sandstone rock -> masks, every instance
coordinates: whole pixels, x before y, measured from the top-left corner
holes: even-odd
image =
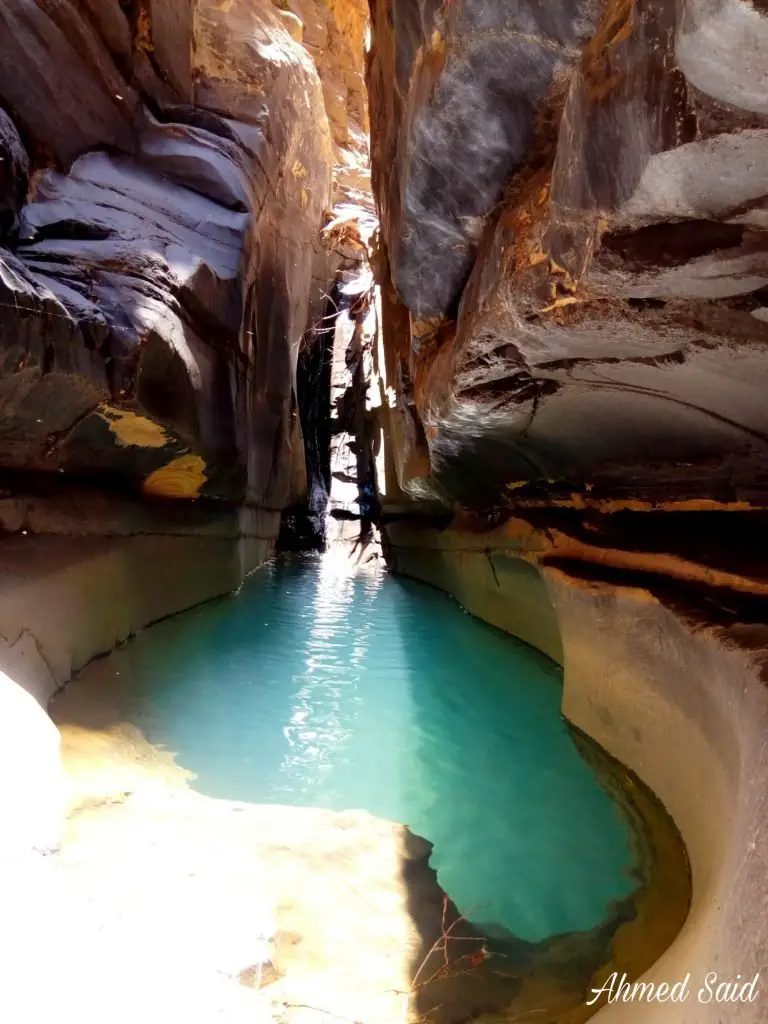
[[[368,126],[364,57],[364,46],[368,15],[367,0],[286,0],[287,6],[301,20],[303,27],[303,43],[315,62],[323,85],[326,109],[333,138],[342,151],[352,155],[356,166],[361,167],[367,164],[367,140],[365,136]],[[344,158],[340,156],[336,163],[342,163]],[[363,130],[354,130],[354,123]]]
[[[193,96],[193,60],[192,55],[194,36],[194,0],[149,0],[149,15],[152,46],[156,61],[182,100],[190,102]]]
[[[251,0],[226,12],[214,3],[198,8],[198,64],[197,105],[240,122],[235,128],[242,143],[260,161],[270,186],[260,214],[258,234],[247,248],[243,269],[244,321],[238,345],[245,359],[244,374],[236,377],[234,391],[239,450],[244,451],[249,500],[281,508],[305,482],[296,480],[288,451],[301,451],[300,430],[295,395],[295,369],[299,344],[307,326],[315,263],[320,248],[319,229],[330,203],[331,149],[320,84],[309,56],[283,31],[276,9],[265,0]]]
[[[0,333],[4,340],[0,365],[0,458],[4,467],[37,466],[43,461],[49,445],[107,397],[108,393],[103,361],[96,351],[101,327],[97,313],[85,309],[82,327],[42,279],[38,281],[26,266],[10,253],[0,250]]]
[[[330,201],[331,151],[320,86],[313,64],[291,37],[269,0],[242,0],[225,8],[211,0],[197,4],[195,30],[191,3],[154,0],[129,19],[119,4],[13,0],[0,10],[0,95],[33,143],[34,185],[29,203],[18,212],[19,244],[0,261],[3,375],[0,379],[0,468],[33,474],[59,472],[154,497],[219,497],[280,507],[303,484],[292,469],[300,442],[294,383],[296,353],[310,315],[320,228]],[[14,124],[4,115],[0,127],[0,218],[10,226],[27,191],[28,164]]]
[[[225,356],[203,342],[195,328],[196,317],[218,324],[222,337],[239,330],[241,304],[238,274],[247,218],[140,167],[132,160],[91,153],[76,162],[68,176],[51,172],[39,181],[36,200],[22,212],[21,237],[28,242],[20,250],[30,270],[37,271],[73,316],[101,329],[101,397],[139,403],[133,411],[163,423],[169,443],[175,434],[180,451],[183,446],[234,460],[231,399],[227,397]],[[109,429],[96,400],[91,402],[91,416],[78,415],[46,450],[47,466],[81,472],[108,469],[111,457],[113,471],[135,458]],[[140,459],[142,478],[170,461],[167,444],[157,444]],[[113,438],[100,455],[88,451],[85,439],[90,434]],[[42,416],[47,436],[52,427]],[[47,371],[58,369],[55,359]]]
[[[677,32],[676,49],[679,65],[689,81],[710,96],[738,107],[768,115],[768,25],[764,5],[743,0],[725,0],[721,3],[714,3],[710,0],[685,0]]]
[[[653,156],[648,160],[634,189],[615,214],[615,228],[621,230],[672,220],[697,221],[724,221],[760,228],[766,227],[765,197],[768,192],[768,172],[765,165],[768,152],[768,129],[746,129],[738,132],[714,134],[706,138],[682,144]],[[689,230],[696,230],[696,225],[688,224]]]
[[[286,30],[294,41],[301,43],[303,40],[303,24],[300,18],[292,12],[288,10],[280,10],[279,8],[278,12],[282,22]]]
[[[340,145],[345,145],[349,140],[347,129],[347,88],[342,80],[332,73],[326,73],[323,78],[323,92],[326,110],[332,129],[333,138]]]
[[[132,54],[132,32],[125,11],[125,5],[121,5],[120,0],[85,0],[85,5],[91,18],[94,22],[98,32],[112,54],[117,54],[124,58],[130,58]]]
[[[234,132],[224,119],[211,115],[212,130],[194,124],[157,122],[147,114],[148,125],[138,136],[138,155],[142,165],[157,169],[164,177],[193,190],[231,209],[246,211],[253,204],[258,209],[263,203],[266,191],[266,180],[258,165],[248,159]],[[187,111],[178,111],[183,118]]]
[[[417,320],[442,317],[454,310],[473,263],[480,230],[502,196],[506,180],[521,168],[533,136],[534,119],[554,84],[574,58],[589,29],[591,4],[577,0],[545,5],[527,1],[512,5],[476,0],[443,8],[430,0],[391,0],[376,4],[374,57],[370,80],[374,144],[373,163],[379,176],[377,185],[396,289]]]

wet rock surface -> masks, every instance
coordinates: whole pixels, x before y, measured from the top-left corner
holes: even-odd
[[[388,341],[401,423],[412,421],[399,483],[414,494],[428,493],[475,508],[512,507],[528,501],[565,503],[638,501],[655,506],[708,501],[744,509],[763,506],[768,495],[768,421],[761,383],[768,378],[766,199],[768,124],[758,88],[768,72],[767,19],[760,6],[737,0],[724,4],[613,0],[605,5],[502,5],[476,0],[414,5],[378,0],[373,6],[374,48],[371,70],[375,183],[382,214],[384,300],[390,309]],[[744,60],[723,60],[738,45]]]
[[[0,325],[3,340],[0,385],[0,470],[34,474],[63,473],[76,480],[155,497],[210,497],[280,509],[302,485],[302,462],[291,454],[301,445],[295,399],[295,358],[324,274],[319,232],[330,203],[332,156],[322,91],[313,62],[287,31],[269,0],[239,0],[223,7],[207,0],[194,5],[160,0],[140,4],[9,1],[0,12],[0,119]]]

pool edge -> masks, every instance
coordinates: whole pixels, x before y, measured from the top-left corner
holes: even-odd
[[[450,591],[469,611],[542,650],[565,667],[563,711],[568,720],[641,778],[665,805],[686,843],[694,886],[690,913],[679,935],[641,979],[646,982],[677,982],[690,975],[688,999],[683,1003],[638,1001],[608,1005],[598,1012],[600,1021],[636,1021],[651,1024],[713,1024],[722,1019],[756,1023],[764,1018],[759,1002],[737,1005],[698,1001],[698,991],[714,971],[720,980],[750,979],[761,969],[760,950],[766,944],[753,917],[753,907],[768,899],[768,856],[759,843],[760,822],[768,816],[768,744],[768,699],[756,651],[735,632],[709,625],[689,610],[669,603],[642,587],[572,574],[546,561],[552,547],[534,530],[469,533],[456,526],[442,530],[401,522],[388,527],[387,544],[393,569]]]

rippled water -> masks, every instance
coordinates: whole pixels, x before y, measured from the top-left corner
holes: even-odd
[[[150,742],[175,752],[177,762],[198,774],[193,786],[206,795],[246,801],[365,810],[407,824],[436,844],[432,860],[444,888],[473,921],[503,925],[521,938],[537,940],[567,931],[591,929],[607,917],[611,903],[634,890],[632,842],[624,816],[579,754],[560,714],[561,672],[542,655],[464,613],[454,601],[426,586],[384,574],[341,575],[329,559],[299,558],[277,562],[254,575],[235,597],[205,606],[147,630],[109,657],[121,715],[140,728]]]

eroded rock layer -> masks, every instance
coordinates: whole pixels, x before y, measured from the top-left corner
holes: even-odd
[[[370,72],[375,186],[382,214],[382,277],[392,385],[397,391],[400,485],[414,494],[429,492],[481,509],[533,503],[666,505],[705,502],[745,509],[764,506],[768,496],[768,330],[767,159],[768,14],[748,0],[663,2],[656,0],[501,4],[492,0],[375,0],[372,5],[374,48]]]
[[[303,463],[295,394],[297,350],[327,276],[319,233],[331,202],[332,149],[322,89],[314,64],[270,0],[199,1],[9,0],[0,9],[0,246],[0,468],[30,480],[57,472],[104,487],[158,497],[209,497],[279,509],[303,488]]]

